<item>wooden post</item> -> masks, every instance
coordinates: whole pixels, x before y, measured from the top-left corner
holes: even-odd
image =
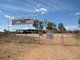
[[[9,18],[8,20],[8,38],[9,36]]]
[[[63,31],[61,31],[61,43],[62,47],[64,44],[63,33]]]

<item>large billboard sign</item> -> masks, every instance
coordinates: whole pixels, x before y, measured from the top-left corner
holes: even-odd
[[[12,20],[12,25],[17,25],[28,24],[34,24],[34,20],[32,19],[16,19]]]

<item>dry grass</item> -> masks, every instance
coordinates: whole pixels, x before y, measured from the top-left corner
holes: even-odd
[[[10,37],[3,37],[2,41],[1,39],[0,42],[1,42],[0,45],[0,60],[80,60],[80,46],[78,46],[76,45],[76,41],[75,35],[71,34],[66,34],[62,35],[66,38],[61,39],[61,34],[54,34],[54,39],[51,40],[47,39],[46,35],[40,36],[40,37],[36,34],[34,34],[35,39],[34,37],[33,39],[33,35],[27,34],[29,35],[10,35]],[[78,45],[80,44],[80,39],[77,40],[78,41]],[[65,45],[66,45],[68,46],[64,46],[63,43],[63,41]]]

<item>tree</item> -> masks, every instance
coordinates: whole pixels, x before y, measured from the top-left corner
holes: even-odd
[[[80,17],[78,21],[79,26],[80,28]]]
[[[44,23],[43,21],[40,21],[39,24],[40,25],[39,28],[42,29],[43,29]]]
[[[4,32],[11,32],[8,30],[4,29]]]
[[[39,20],[35,19],[37,20],[34,20],[34,22],[33,26],[38,30],[39,26]]]
[[[47,29],[52,30],[55,32],[57,31],[56,24],[52,22],[48,22],[47,25]]]
[[[58,31],[56,27],[52,30],[55,32],[57,32]]]
[[[40,35],[40,37],[43,33],[44,22],[36,19],[35,21],[34,19],[34,24],[33,25],[38,31],[38,32]]]
[[[44,22],[43,21],[39,21],[39,35],[42,36],[43,34],[43,30]]]
[[[53,23],[49,22],[48,21],[46,29],[47,28],[49,30],[53,30]]]
[[[67,31],[66,30],[63,24],[64,23],[59,23],[58,25],[58,29],[60,33],[61,31],[61,37],[62,43],[61,41],[62,45],[64,45],[63,34],[63,32]]]
[[[33,26],[37,29],[41,29],[39,28],[43,29],[44,23],[43,21],[40,21],[36,19],[35,21],[34,19],[34,23]]]
[[[57,28],[55,23],[51,23],[53,24],[53,31],[56,32],[57,32]]]
[[[64,23],[59,23],[58,28],[59,31],[61,32],[65,32],[66,30],[63,24]]]

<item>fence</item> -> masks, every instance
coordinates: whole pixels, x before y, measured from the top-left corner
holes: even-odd
[[[62,33],[64,34],[56,33],[58,34],[53,34],[53,39],[48,39],[45,34],[39,38],[40,42],[40,44],[42,44],[45,45],[43,44],[50,45],[58,45],[71,46],[79,46],[80,44],[80,33],[76,34],[72,33]]]
[[[14,43],[20,43],[33,44],[47,45],[58,45],[71,46],[80,46],[80,33],[76,34],[72,33],[62,33],[64,34],[58,33],[54,33],[53,35],[53,39],[48,39],[46,35],[47,34],[43,34],[43,36],[39,36],[39,34],[18,34],[10,33],[9,37],[7,34],[8,33],[0,33],[0,43],[11,43],[9,42]]]

